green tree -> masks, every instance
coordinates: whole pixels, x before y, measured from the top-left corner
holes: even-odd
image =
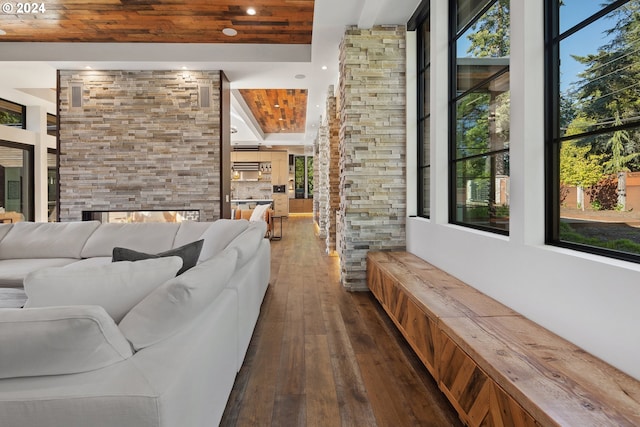
[[[573,106],[580,116],[588,118],[592,123],[591,128],[583,130],[600,129],[605,127],[614,129],[614,136],[602,135],[594,137],[591,143],[593,153],[607,153],[606,168],[615,173],[626,169],[635,170],[640,169],[640,165],[637,153],[640,147],[640,129],[618,130],[622,125],[637,121],[640,114],[640,2],[629,2],[616,10],[611,20],[615,23],[604,34],[610,40],[598,49],[596,53],[583,56],[573,56],[575,60],[585,65],[584,71],[577,76],[581,78],[571,89],[570,94],[575,100]]]
[[[510,27],[510,0],[498,0],[472,28],[472,33],[467,36],[471,43],[467,52],[476,57],[507,57],[510,53],[510,39],[509,35]]]
[[[19,116],[5,111],[0,111],[0,124],[8,125],[21,123],[21,120]]]
[[[603,155],[590,154],[591,149],[591,145],[579,145],[574,141],[562,142],[560,153],[560,184],[564,186],[576,186],[578,190],[578,204],[584,211],[584,189],[594,186],[603,179],[605,175],[602,163]]]
[[[564,185],[570,185],[584,187],[589,187],[596,184],[605,176],[602,161],[603,155],[590,154],[591,146],[589,145],[580,146],[573,141],[562,142],[560,153],[560,182]]]
[[[634,152],[629,154],[625,154],[626,149],[630,144],[630,136],[628,130],[616,130],[608,141],[608,145],[611,156],[604,164],[605,172],[614,173],[626,172],[630,170],[627,166],[636,158],[637,158],[640,153]],[[615,116],[615,125],[618,126],[622,124],[618,113],[616,111]]]

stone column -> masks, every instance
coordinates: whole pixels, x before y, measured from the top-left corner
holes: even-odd
[[[342,285],[349,290],[366,290],[366,255],[369,250],[403,250],[405,246],[406,198],[405,172],[406,156],[406,125],[405,26],[377,26],[371,29],[347,28],[340,49],[340,210],[342,223],[338,225],[340,238],[338,252],[340,257]]]
[[[326,250],[328,254],[335,254],[336,250],[336,212],[340,207],[340,150],[339,145],[340,121],[337,115],[337,99],[335,95],[334,87],[330,86],[327,98],[328,147],[328,185],[329,189],[328,194],[328,216],[326,236]]]
[[[318,226],[320,239],[326,239],[326,234],[328,217],[327,216],[329,198],[328,200],[329,190],[328,178],[329,168],[329,151],[328,128],[325,119],[320,126],[317,139],[318,145],[318,161],[314,163],[314,169],[318,171],[318,180],[315,185],[318,202]]]

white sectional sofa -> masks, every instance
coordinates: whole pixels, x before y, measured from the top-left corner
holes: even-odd
[[[25,287],[29,299],[25,308],[0,309],[0,425],[4,427],[22,426],[71,427],[213,426],[219,424],[238,370],[242,365],[270,278],[270,244],[265,238],[266,222],[219,220],[211,223],[186,222],[179,224],[102,224],[95,222],[51,223],[19,223],[0,226],[0,287]],[[114,246],[152,254],[170,250],[204,239],[197,265],[174,278],[183,261],[177,256],[133,262],[110,262]],[[136,278],[156,275],[155,281],[140,301],[129,302]],[[49,298],[56,304],[46,305]]]

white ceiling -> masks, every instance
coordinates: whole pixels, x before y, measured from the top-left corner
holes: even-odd
[[[421,0],[315,0],[312,45],[191,44],[41,43],[0,43],[0,97],[28,105],[43,104],[51,114],[56,112],[49,89],[56,87],[56,69],[84,69],[87,65],[95,69],[180,69],[223,70],[230,81],[232,89],[244,89],[287,88],[308,90],[306,130],[305,134],[262,134],[242,108],[237,92],[232,91],[232,123],[239,131],[232,135],[232,142],[240,144],[289,145],[309,145],[314,141],[324,108],[328,87],[338,83],[338,61],[339,45],[347,25],[369,28],[376,24],[406,24]],[[294,77],[301,74],[307,77],[301,79]]]

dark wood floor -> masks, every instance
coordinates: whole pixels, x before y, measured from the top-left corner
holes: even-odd
[[[455,412],[425,369],[371,294],[346,292],[339,286],[339,259],[324,254],[324,244],[316,235],[311,216],[293,216],[283,222],[284,238],[279,241],[272,241],[272,270],[270,286],[262,306],[262,311],[243,367],[239,373],[221,423],[222,426],[429,426],[440,427],[461,425]]]

